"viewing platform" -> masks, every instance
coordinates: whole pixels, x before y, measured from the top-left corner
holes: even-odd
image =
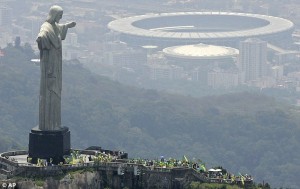
[[[101,183],[114,183],[115,188],[122,185],[130,186],[132,188],[139,188],[147,185],[148,186],[157,185],[158,182],[168,188],[181,188],[185,184],[192,181],[204,183],[220,183],[244,185],[249,185],[253,184],[253,178],[246,176],[229,176],[222,175],[222,170],[215,170],[211,169],[207,171],[200,170],[198,164],[172,160],[171,164],[169,160],[154,160],[128,159],[128,154],[123,152],[117,151],[103,150],[100,148],[90,148],[94,150],[72,150],[70,157],[66,157],[66,163],[62,163],[58,165],[51,164],[51,163],[44,160],[39,160],[37,164],[32,164],[28,158],[28,151],[17,151],[7,152],[0,154],[0,177],[2,180],[13,179],[15,176],[28,179],[33,178],[41,178],[55,177],[59,175],[67,175],[71,172],[75,172],[79,170],[97,172],[100,176]]]

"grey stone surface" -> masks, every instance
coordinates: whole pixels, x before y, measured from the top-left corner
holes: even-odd
[[[61,20],[63,13],[63,9],[59,6],[55,5],[50,8],[48,18],[42,25],[36,41],[37,41],[38,47],[40,51],[40,61],[41,75],[40,86],[39,109],[39,130],[56,130],[60,129],[61,125],[61,102],[62,80],[62,42],[66,37],[68,29],[75,27],[76,23],[72,22],[65,24],[59,24],[60,18]]]

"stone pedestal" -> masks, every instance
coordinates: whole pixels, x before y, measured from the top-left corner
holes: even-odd
[[[65,155],[69,155],[70,153],[70,132],[68,128],[69,127],[62,127],[61,129],[53,131],[43,131],[38,129],[40,128],[36,127],[31,130],[31,132],[29,135],[29,157],[32,158],[32,163],[36,163],[38,158],[39,159],[47,159],[49,162],[51,157],[52,161],[55,164],[59,164],[60,162],[64,162],[63,156]]]

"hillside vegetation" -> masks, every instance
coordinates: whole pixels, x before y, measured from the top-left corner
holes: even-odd
[[[63,70],[63,87],[62,112],[63,124],[71,129],[72,148],[85,148],[92,145],[98,145],[108,149],[124,150],[129,153],[129,157],[155,158],[160,156],[177,158],[185,155],[190,158],[199,158],[205,162],[208,167],[221,165],[231,172],[238,172],[251,174],[257,182],[265,181],[276,187],[296,187],[300,185],[298,174],[300,170],[300,130],[299,109],[278,103],[272,98],[258,94],[250,93],[227,94],[227,95],[198,98],[161,93],[154,90],[139,89],[123,85],[93,74],[84,68],[76,61],[64,63]],[[5,56],[0,59],[0,151],[5,151],[13,149],[27,149],[29,131],[38,124],[39,67],[28,60],[33,56],[30,51],[10,46],[4,49]]]

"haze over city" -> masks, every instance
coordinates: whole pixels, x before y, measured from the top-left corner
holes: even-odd
[[[135,1],[109,2],[84,1],[46,2],[25,1],[21,3],[14,1],[2,1],[2,26],[1,47],[5,47],[9,43],[14,43],[15,37],[20,37],[22,43],[29,43],[38,55],[35,43],[36,35],[50,5],[57,3],[65,8],[64,21],[75,19],[79,24],[70,34],[66,40],[63,54],[65,60],[77,59],[87,68],[96,73],[127,84],[147,88],[159,89],[196,96],[217,93],[224,93],[246,87],[257,88],[267,91],[273,89],[280,91],[297,91],[298,85],[297,62],[299,58],[297,19],[297,4],[293,1],[284,4],[284,8],[278,9],[283,5],[281,1],[271,3],[267,1],[233,1],[229,0],[216,3],[201,1],[167,1],[163,2],[149,1],[141,4]],[[247,44],[257,45],[252,49],[262,48],[256,53],[246,49]],[[172,52],[166,53],[166,47],[183,45]],[[233,54],[226,52],[226,48],[232,48],[240,51]],[[247,56],[255,56],[254,63],[249,64]],[[238,12],[239,14],[229,16],[228,12]],[[132,21],[128,19],[121,20],[119,19],[133,17]],[[297,99],[293,98],[293,103],[297,104]],[[192,87],[181,87],[186,84]],[[191,55],[189,51],[195,53]],[[268,15],[263,17],[259,15]]]

